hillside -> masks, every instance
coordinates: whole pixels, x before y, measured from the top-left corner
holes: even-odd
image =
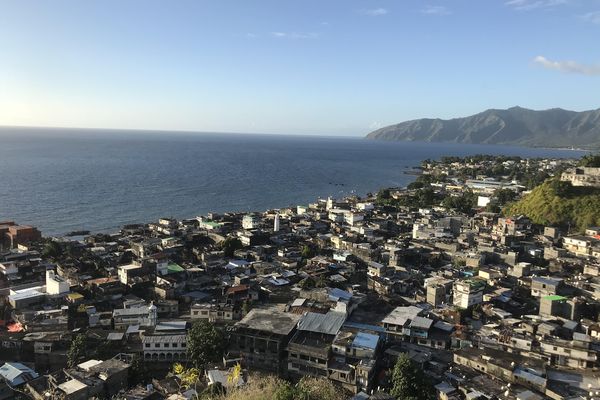
[[[504,211],[504,215],[514,215],[523,214],[528,216],[536,224],[565,226],[583,233],[586,227],[600,226],[600,189],[573,187],[568,183],[561,182],[554,178],[546,181],[534,189],[521,200],[508,206]]]
[[[513,107],[506,110],[490,109],[472,116],[447,120],[437,119],[419,119],[388,126],[372,132],[367,135],[368,139],[385,140],[471,143],[476,144],[496,144],[515,145],[535,147],[565,147],[600,148],[600,109],[580,112],[570,111],[558,108],[540,111],[531,110],[519,107]]]

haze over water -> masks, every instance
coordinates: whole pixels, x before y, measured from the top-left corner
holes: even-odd
[[[524,157],[579,157],[579,151],[457,144],[370,141],[360,138],[229,134],[196,134],[120,131],[1,128],[0,134],[0,219],[38,226],[44,234],[60,235],[74,230],[117,231],[123,224],[149,222],[166,216],[189,218],[209,212],[242,211],[256,211],[308,203],[319,197],[340,197],[354,193],[361,195],[389,186],[404,186],[415,178],[403,172],[428,158],[435,159],[447,155],[490,154],[518,155]]]

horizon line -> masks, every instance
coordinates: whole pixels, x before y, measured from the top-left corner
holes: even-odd
[[[253,135],[276,136],[304,136],[323,137],[356,138],[365,138],[367,134],[337,134],[315,133],[279,133],[257,132],[223,131],[208,131],[198,130],[176,129],[156,129],[134,128],[111,128],[89,127],[50,126],[13,125],[0,125],[0,130],[5,129],[29,129],[52,130],[72,130],[95,131],[107,131],[111,132],[124,131],[138,133],[167,133],[197,135],[207,134],[226,135]]]

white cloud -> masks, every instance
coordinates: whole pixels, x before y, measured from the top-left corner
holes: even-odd
[[[550,8],[555,7],[561,5],[567,4],[570,0],[510,0],[505,2],[505,5],[509,6],[519,11],[525,11],[537,9]]]
[[[428,6],[427,6],[421,10],[421,13],[428,15],[439,15],[439,16],[443,15],[447,15],[452,14],[450,10],[444,6],[434,6],[430,5]]]
[[[384,126],[383,125],[380,121],[373,121],[369,126],[368,128],[371,130],[375,130],[379,129]]]
[[[319,34],[312,32],[307,33],[287,32],[283,32],[278,31],[274,32],[270,32],[272,36],[278,38],[300,39],[317,39],[319,36]]]
[[[258,35],[254,33],[246,33],[246,37],[252,39],[256,38],[260,35]]]
[[[545,68],[557,71],[566,73],[581,74],[591,76],[600,76],[600,65],[587,65],[578,63],[574,61],[554,61],[550,60],[543,56],[538,56],[534,58],[533,62]]]
[[[596,11],[594,12],[590,12],[585,14],[581,16],[581,18],[588,22],[596,24],[600,24],[600,11]]]
[[[381,16],[385,15],[389,13],[387,9],[383,8],[378,8],[374,9],[370,9],[364,10],[361,12],[366,15],[375,17],[377,16]]]

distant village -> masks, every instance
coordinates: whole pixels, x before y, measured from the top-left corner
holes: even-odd
[[[164,218],[146,224],[126,225],[118,233],[45,237],[34,227],[0,221],[0,398],[65,399],[113,398],[133,400],[154,399],[189,400],[213,384],[226,388],[246,385],[258,376],[273,375],[293,382],[307,375],[328,380],[340,389],[340,398],[362,400],[391,400],[392,372],[399,357],[408,357],[429,378],[438,399],[600,399],[600,227],[589,226],[582,233],[563,227],[536,225],[525,215],[502,215],[503,205],[520,197],[548,177],[558,176],[576,186],[600,187],[600,168],[577,168],[576,160],[481,156],[424,161],[415,182],[405,188],[391,188],[362,197],[316,199],[314,203],[255,213],[214,213],[183,220]],[[194,326],[203,321],[224,335],[223,354],[211,354],[193,385],[184,385],[183,370],[173,372],[173,365],[189,367]]]

